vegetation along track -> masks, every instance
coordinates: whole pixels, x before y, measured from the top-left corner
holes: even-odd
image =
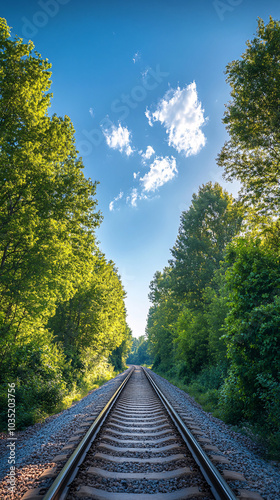
[[[127,376],[109,402],[94,421],[44,496],[39,497],[37,491],[32,497],[32,490],[22,498],[50,500],[66,499],[71,500],[86,499],[107,500],[173,500],[199,498],[203,500],[217,499],[226,500],[238,499],[194,436],[200,432],[189,422],[187,413],[179,416],[151,377],[148,370],[138,367],[132,367]],[[69,447],[79,438],[78,434],[70,439]],[[223,457],[214,457],[215,461],[223,462]],[[249,493],[239,498],[251,498]],[[199,436],[200,440],[203,444],[203,438]]]

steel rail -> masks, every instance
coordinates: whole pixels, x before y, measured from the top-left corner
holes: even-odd
[[[43,500],[61,500],[65,499],[69,488],[78,471],[78,467],[82,464],[83,460],[93,441],[96,437],[113,406],[130,378],[135,368],[133,367],[129,369],[129,372],[125,379],[92,424],[83,438],[68,460],[59,474],[43,498]]]
[[[175,425],[179,431],[192,455],[200,469],[203,475],[210,487],[215,500],[237,500],[237,498],[217,469],[187,427],[183,421],[164,395],[146,369],[147,368],[142,367],[146,376],[149,381],[168,412]]]

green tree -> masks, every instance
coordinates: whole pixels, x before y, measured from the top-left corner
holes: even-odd
[[[178,316],[179,306],[175,300],[171,286],[170,273],[170,268],[165,268],[163,272],[156,272],[150,286],[150,291],[149,298],[153,305],[149,311],[146,330],[149,346],[151,354],[154,359],[154,366],[159,366],[163,369],[167,369],[171,367],[174,361],[173,357],[174,353],[174,348],[173,343],[175,332],[174,327]]]
[[[248,235],[237,239],[228,247],[226,259],[229,265],[226,275],[230,304],[230,311],[226,319],[227,329],[226,337],[230,364],[230,373],[222,392],[222,406],[226,418],[231,421],[245,419],[279,429],[280,413],[280,353],[279,349],[280,341],[280,262],[279,247],[275,247],[273,239],[267,236],[263,238]]]
[[[213,184],[210,182],[200,188],[198,194],[194,194],[191,205],[188,211],[182,212],[179,230],[175,245],[171,250],[173,259],[169,261],[172,269],[171,274],[172,288],[177,297],[181,300],[188,300],[192,307],[200,306],[203,291],[211,282],[215,270],[219,268],[226,246],[239,231],[242,220],[242,207],[217,183]]]
[[[189,381],[198,375],[204,370],[205,374],[204,379],[209,379],[203,381],[205,386],[213,384],[216,390],[223,380],[222,378],[226,373],[228,365],[226,355],[227,348],[224,336],[225,332],[225,321],[229,310],[227,293],[224,275],[226,266],[223,261],[221,268],[215,271],[211,284],[212,285],[205,288],[202,295],[201,303],[199,308],[193,308],[191,302],[185,301],[183,306],[179,314],[175,327],[176,334],[174,340],[176,365],[179,367],[178,373],[180,377],[186,377],[186,381]]]
[[[32,42],[25,44],[20,38],[10,39],[9,29],[4,19],[0,19],[0,220],[0,314],[2,345],[2,352],[7,364],[15,347],[31,340],[46,323],[55,310],[57,302],[69,299],[74,293],[77,284],[86,272],[87,262],[95,246],[94,229],[100,224],[100,214],[96,212],[95,183],[85,178],[82,172],[83,166],[75,148],[74,129],[69,117],[48,116],[51,95],[48,91],[50,86],[50,64],[35,52]]]
[[[226,263],[223,262],[220,269],[216,270],[210,287],[206,287],[203,296],[203,311],[207,327],[208,337],[209,361],[211,365],[221,364],[226,365],[227,361],[226,355],[227,347],[226,342],[224,337],[225,333],[225,321],[229,311],[228,296],[228,292],[225,280]]]
[[[93,363],[107,356],[117,348],[121,346],[122,342],[127,340],[128,333],[126,322],[126,312],[124,302],[125,293],[116,270],[112,261],[107,262],[103,254],[98,252],[92,258],[92,263],[87,269],[87,275],[77,288],[74,296],[58,305],[56,313],[49,321],[48,325],[55,337],[55,340],[63,345],[65,355],[71,366],[71,375],[76,370],[80,373],[90,358]],[[126,349],[124,343],[122,351]]]
[[[198,194],[193,195],[192,203],[188,211],[182,213],[178,236],[175,244],[171,251],[173,259],[169,261],[170,267],[164,269],[163,273],[157,272],[151,282],[149,298],[153,305],[150,309],[147,324],[147,333],[150,349],[154,357],[154,366],[163,369],[169,369],[176,364],[181,364],[180,373],[189,375],[196,374],[210,363],[220,362],[224,361],[225,351],[224,341],[220,341],[222,325],[225,318],[225,299],[216,289],[219,285],[213,282],[213,277],[221,265],[223,259],[226,246],[241,228],[243,207],[218,184],[210,182],[200,188]],[[218,304],[222,307],[219,313],[219,319],[213,310]]]
[[[193,311],[185,305],[179,316],[176,325],[176,337],[174,341],[176,348],[176,359],[184,362],[186,368],[186,372],[192,375],[197,374],[206,366],[209,364],[209,345],[207,326],[204,314],[200,311]]]
[[[120,345],[117,346],[111,353],[109,357],[109,360],[117,371],[125,370],[126,366],[127,359],[128,357],[131,349],[132,343],[132,333],[131,329],[130,329],[127,324],[123,338],[124,337]]]
[[[135,361],[137,358],[137,351],[140,344],[143,339],[144,341],[144,336],[140,336],[139,338],[133,337],[129,354],[127,361],[128,364],[139,364]]]
[[[230,139],[225,144],[218,158],[218,164],[225,169],[225,177],[230,180],[238,179],[242,184],[241,192],[245,201],[254,206],[254,210],[260,215],[278,214],[280,198],[279,173],[280,143],[280,130],[279,125],[280,113],[280,23],[271,19],[266,26],[260,18],[255,38],[247,43],[247,48],[241,58],[230,63],[226,68],[227,80],[231,87],[231,95],[232,99],[227,106],[224,120]]]
[[[18,410],[17,425],[22,426],[30,424],[54,410],[69,390],[79,382],[87,388],[92,384],[95,366],[99,365],[99,373],[107,371],[109,353],[118,348],[122,362],[128,347],[128,333],[125,320],[124,291],[113,262],[107,261],[96,246],[95,231],[101,221],[101,215],[97,210],[96,183],[84,177],[82,162],[75,147],[74,129],[69,117],[49,116],[51,65],[36,52],[32,41],[26,44],[19,38],[12,39],[6,21],[0,18],[0,348],[2,356],[0,362],[0,407],[7,408],[6,380],[15,381]],[[0,413],[0,420],[5,420],[7,413]]]
[[[148,365],[152,363],[152,359],[149,352],[149,346],[147,338],[143,335],[138,338],[133,338],[131,349],[127,362],[129,364],[134,364],[139,365],[148,364]]]

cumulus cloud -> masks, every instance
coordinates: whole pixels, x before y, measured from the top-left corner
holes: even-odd
[[[168,144],[173,147],[179,152],[183,152],[186,157],[197,154],[206,144],[206,139],[201,129],[207,120],[204,116],[204,111],[199,101],[195,82],[183,88],[170,89],[159,103],[154,113],[147,109],[145,114],[149,121],[150,127],[155,122],[159,121],[165,128],[168,135]]]
[[[112,211],[114,210],[114,206],[115,202],[120,201],[118,200],[122,199],[124,193],[122,192],[120,192],[118,196],[113,199],[114,200],[110,202],[109,206],[109,210]]]
[[[146,152],[140,151],[139,152],[140,156],[141,155],[144,162],[147,160],[149,160],[155,153],[155,151],[152,146],[149,145],[146,150]]]
[[[104,129],[103,131],[107,144],[110,148],[119,150],[120,152],[124,152],[128,157],[134,152],[130,144],[131,140],[131,133],[126,127],[122,127],[120,123],[117,128],[114,124],[110,129]]]
[[[140,180],[143,186],[143,191],[147,192],[154,191],[163,185],[170,180],[175,176],[177,172],[176,163],[176,159],[173,157],[160,157],[158,155],[150,166],[149,172],[144,175]]]

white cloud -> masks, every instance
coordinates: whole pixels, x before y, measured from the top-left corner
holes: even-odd
[[[137,178],[140,174],[139,170],[136,174],[136,172],[133,173],[133,178],[136,179],[137,179]]]
[[[152,127],[153,125],[153,114],[155,114],[155,112],[153,113],[149,112],[151,111],[147,109],[146,108],[145,115],[147,118],[150,126]]]
[[[133,59],[134,65],[141,57],[140,52],[138,51],[134,54]]]
[[[131,133],[126,127],[122,127],[120,123],[117,128],[114,124],[110,129],[103,129],[103,133],[106,139],[107,144],[110,148],[119,150],[120,152],[124,152],[128,157],[134,152],[130,144],[131,138]]]
[[[89,112],[92,118],[94,118],[94,111],[92,107],[89,109]]]
[[[136,188],[133,188],[131,196],[131,204],[134,208],[135,207],[137,206],[138,192]]]
[[[159,157],[157,156],[151,165],[148,173],[144,175],[144,177],[140,178],[140,182],[142,182],[143,190],[147,192],[154,191],[164,184],[170,180],[175,176],[177,172],[176,163],[176,159],[173,157]]]
[[[115,202],[120,200],[120,198],[121,200],[123,196],[123,192],[120,192],[118,196],[113,199],[114,200],[110,202],[109,206],[109,210],[112,211],[114,210],[114,206]]]
[[[144,199],[147,199],[147,196],[142,192],[138,192],[138,188],[134,188],[130,191],[132,192],[127,196],[126,201],[127,204],[129,204],[133,207],[137,207],[137,202]]]
[[[159,121],[166,129],[168,136],[168,144],[173,147],[179,152],[183,152],[186,157],[197,154],[206,143],[206,139],[201,129],[208,119],[204,117],[204,111],[199,101],[195,81],[184,88],[170,89],[159,103],[155,112],[151,112],[148,108],[145,113],[151,127],[155,121]]]
[[[144,162],[149,159],[150,159],[153,154],[155,154],[155,152],[152,146],[149,145],[146,150],[146,152],[140,151],[139,153],[142,157],[144,161]]]

